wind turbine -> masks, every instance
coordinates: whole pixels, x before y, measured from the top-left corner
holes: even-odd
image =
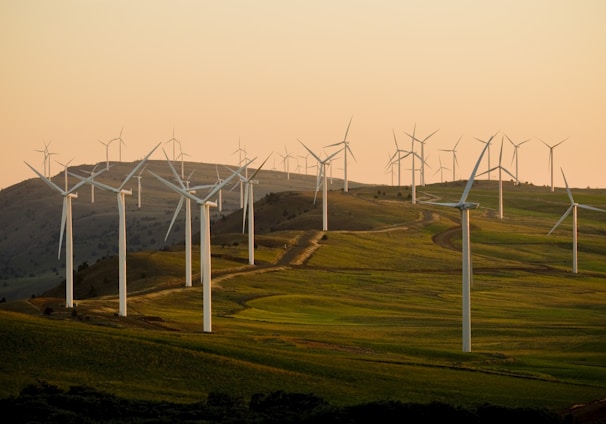
[[[479,203],[467,202],[467,198],[473,184],[476,173],[484,154],[489,147],[495,133],[486,143],[477,161],[460,199],[457,203],[421,202],[424,203],[455,208],[460,210],[462,237],[462,348],[463,352],[471,352],[471,320],[470,297],[470,292],[472,273],[470,239],[469,210],[479,208]]]
[[[486,173],[488,174],[488,181],[490,181],[491,177],[491,168],[490,163],[491,165],[490,154],[490,146],[488,149],[487,161],[488,165]],[[476,137],[474,137],[475,139],[484,144],[488,144],[488,142]]]
[[[414,141],[420,142],[423,150],[426,141],[438,131],[438,130],[435,131],[428,136],[421,140],[415,138],[416,124],[414,125],[412,135],[406,133],[411,139],[411,145],[412,165],[412,186],[411,184],[412,192],[412,204],[416,204],[416,192],[415,175],[416,171],[415,166],[415,156],[421,160],[421,184],[424,185],[424,167],[425,163],[424,152],[420,157],[414,150]]]
[[[169,188],[185,197],[195,201],[200,207],[200,212],[201,216],[200,223],[200,255],[201,275],[203,287],[203,328],[204,332],[212,332],[211,295],[211,255],[210,232],[210,207],[217,207],[216,203],[209,200],[215,194],[236,175],[240,173],[251,161],[242,166],[236,171],[226,178],[220,184],[216,184],[210,192],[203,198],[194,195],[187,189],[177,186],[156,174],[151,171],[148,171]]]
[[[343,150],[344,152],[344,192],[348,192],[348,185],[347,162],[348,151],[355,161],[355,158],[348,143],[350,143],[347,139],[347,137],[353,117],[352,115],[347,126],[345,134],[343,141],[325,146],[326,147],[330,147],[337,146],[342,144],[344,146],[338,151]]]
[[[449,169],[443,166],[441,162],[441,157],[439,157],[439,162],[440,166],[436,172],[435,171],[434,175],[440,172],[441,179],[441,183],[445,182],[444,181],[443,176],[443,170],[449,170]]]
[[[99,142],[105,146],[106,154],[106,170],[109,170],[109,147],[112,141],[113,140],[111,140],[107,142],[103,142],[102,140],[98,140]]]
[[[172,161],[176,160],[176,143],[177,145],[178,143],[181,150],[181,145],[180,141],[176,139],[174,133],[175,133],[174,126],[173,129],[173,134],[172,138],[166,141],[165,144],[172,143],[173,157]]]
[[[401,160],[405,158],[409,155],[410,155],[410,152],[399,148],[396,137],[395,132],[396,131],[392,129],[394,140],[394,142],[396,146],[396,150],[392,156],[391,155],[390,161],[392,161],[396,160],[398,165],[398,186],[401,186]],[[404,156],[401,155],[404,154]],[[396,158],[397,155],[397,160]]]
[[[573,227],[572,231],[573,243],[573,256],[572,273],[578,273],[577,256],[577,209],[579,208],[596,211],[606,212],[606,210],[597,208],[592,206],[581,204],[575,202],[570,189],[566,180],[563,169],[561,170],[566,186],[566,188],[571,205],[556,223],[553,228],[549,231],[548,235],[550,235],[567,216],[572,212],[573,218]]]
[[[68,161],[69,162],[63,163],[62,163],[58,161],[56,162],[64,167],[64,176],[65,184],[64,182],[65,190],[66,192],[68,189],[68,165],[72,162],[74,158],[73,158]]]
[[[289,166],[290,162],[290,158],[294,158],[294,156],[289,153],[285,144],[285,153],[284,155],[280,154],[280,155],[283,159],[284,169],[287,174],[287,179],[290,179],[290,168]]]
[[[318,156],[299,140],[298,140],[313,157],[317,160],[318,164],[318,171],[316,187],[314,198],[314,204],[316,203],[316,199],[318,190],[320,185],[322,185],[323,191],[322,207],[323,211],[323,231],[328,231],[328,223],[327,216],[328,218],[327,207],[327,183],[326,166],[335,155],[339,153],[339,151],[337,151],[328,156],[324,159],[322,159]]]
[[[144,165],[147,160],[158,147],[162,143],[158,143],[139,163],[127,176],[123,181],[119,187],[112,187],[94,180],[92,177],[85,178],[78,175],[72,174],[78,178],[96,186],[101,189],[110,191],[116,194],[119,217],[119,307],[119,316],[127,317],[127,306],[126,302],[127,294],[126,267],[126,219],[125,196],[132,195],[132,190],[128,190],[124,188],[127,183]]]
[[[91,203],[94,203],[95,198],[94,197],[94,190],[95,186],[92,184],[90,184],[91,188]],[[96,164],[92,169],[91,171],[84,171],[86,172],[92,177],[90,178],[94,178],[94,174],[96,167],[97,169],[98,164]]]
[[[503,171],[507,173],[519,183],[516,176],[515,176],[508,170],[502,166],[503,140],[504,142],[503,136],[502,138],[499,157],[499,162],[498,166],[494,167],[488,171],[485,172],[478,175],[479,176],[484,174],[498,169],[498,177],[499,183],[498,181],[499,191],[499,204],[498,209],[499,219],[503,219],[503,200],[502,177],[502,173]]]
[[[122,128],[119,135],[119,136],[109,141],[111,142],[116,141],[118,142],[119,152],[119,162],[122,162],[121,152],[122,148],[122,145],[126,146],[126,144],[122,138],[123,126]]]
[[[61,217],[61,223],[58,256],[60,260],[61,248],[63,241],[63,237],[64,231],[66,236],[65,251],[66,292],[66,308],[73,308],[73,247],[72,224],[72,199],[77,198],[76,190],[86,182],[84,181],[79,182],[70,189],[65,188],[65,190],[61,188],[35,169],[29,164],[25,162],[27,166],[33,170],[42,180],[54,190],[60,193],[63,197],[63,205]],[[103,168],[102,170],[92,175],[96,176],[105,171]]]
[[[507,134],[505,134],[506,139],[507,138],[514,148],[514,152],[513,154],[512,161],[515,160],[515,178],[517,182],[519,185],[518,168],[519,154],[518,150],[520,146],[529,141],[531,139],[527,139],[518,143],[517,144],[513,142]]]
[[[552,192],[554,192],[553,168],[554,161],[553,160],[553,152],[555,148],[556,147],[561,144],[568,139],[566,138],[561,141],[553,145],[549,145],[544,141],[540,139],[539,140],[548,147],[549,151],[549,155],[550,177],[551,183],[550,190]]]
[[[218,193],[218,208],[219,212],[222,212],[222,202],[223,204],[222,195],[222,188],[221,188]],[[216,166],[216,169],[217,179],[215,183],[215,184],[219,184],[223,181],[221,177],[220,176],[218,169],[218,166]]]
[[[239,155],[239,160],[238,165],[241,166],[244,162],[246,158],[246,148],[241,146],[241,141],[239,137],[238,144],[238,149],[235,150],[232,154],[238,153]],[[244,189],[243,184],[240,180],[240,208],[243,208],[244,202]]]
[[[174,223],[184,203],[186,204],[185,215],[185,287],[192,287],[192,269],[191,230],[191,201],[189,197],[181,195],[180,199],[168,229],[165,237],[165,241],[167,240]],[[212,185],[200,186],[193,188],[189,188],[190,178],[194,171],[191,172],[187,180],[183,181],[180,177],[166,153],[164,152],[167,161],[176,181],[178,182],[181,188],[192,194],[196,192],[196,189],[213,187]]]
[[[462,138],[462,135],[455,144],[452,149],[440,149],[440,151],[451,152],[452,154],[452,160],[453,182],[456,180],[456,166],[458,162],[456,154],[456,148]]]
[[[253,179],[267,161],[271,155],[269,155],[265,160],[250,177],[244,177],[238,174],[245,184],[245,198],[243,212],[243,221],[242,232],[244,233],[246,221],[248,220],[248,250],[249,264],[254,266],[254,199],[253,188],[254,184],[258,184],[258,181]],[[248,210],[248,218],[247,215],[247,208]]]
[[[423,139],[424,140],[417,139],[415,140],[421,144],[421,153],[420,157],[421,161],[420,180],[420,184],[421,186],[425,186],[425,168],[426,160],[424,150],[425,145],[428,139],[440,130],[438,129],[433,132]]]
[[[44,145],[44,149],[42,150],[36,150],[34,151],[43,153],[43,160],[44,170],[43,175],[48,178],[50,178],[50,156],[56,154],[49,152],[49,150],[50,142],[46,143],[45,141]]]

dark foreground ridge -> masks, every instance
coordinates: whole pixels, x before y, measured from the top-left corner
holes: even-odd
[[[0,399],[0,407],[5,417],[12,417],[12,423],[76,423],[80,424],[113,423],[314,423],[348,424],[367,423],[435,423],[500,423],[527,422],[536,424],[583,423],[604,422],[604,416],[591,418],[573,415],[570,411],[560,414],[542,409],[508,408],[484,404],[472,410],[437,402],[426,404],[406,403],[388,400],[348,406],[334,406],[314,394],[278,392],[253,395],[248,403],[239,397],[221,393],[210,393],[205,401],[188,404],[143,401],[120,398],[85,386],[73,386],[66,391],[44,382],[24,387],[19,396]]]

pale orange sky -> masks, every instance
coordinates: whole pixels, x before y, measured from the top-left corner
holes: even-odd
[[[0,187],[4,188],[35,175],[22,161],[27,161],[42,171],[42,154],[37,152],[48,141],[57,161],[75,164],[105,161],[105,149],[98,141],[117,137],[123,127],[123,161],[134,161],[144,156],[152,147],[171,138],[174,131],[190,161],[237,164],[238,139],[259,164],[266,155],[274,151],[275,166],[283,170],[279,153],[306,154],[296,138],[320,153],[326,145],[342,141],[348,121],[353,116],[348,138],[357,161],[349,161],[349,179],[369,183],[392,183],[385,164],[394,150],[393,129],[402,148],[410,148],[409,134],[415,125],[420,138],[440,129],[426,144],[429,166],[426,170],[426,182],[439,182],[438,159],[451,168],[451,154],[437,150],[451,148],[460,136],[458,178],[466,179],[483,145],[473,138],[486,138],[501,129],[515,141],[532,139],[520,149],[520,180],[549,185],[548,150],[538,139],[553,144],[569,137],[555,152],[555,186],[564,186],[559,167],[563,167],[571,187],[606,187],[604,119],[606,107],[606,4],[603,0],[425,1],[301,1],[65,0],[0,0],[0,136],[3,148]],[[503,165],[513,172],[512,146],[505,140]],[[502,133],[498,134],[491,152],[491,166],[496,165]],[[53,160],[50,171],[56,175],[62,167]],[[402,184],[410,184],[410,172],[404,170]],[[117,145],[110,152],[110,161],[118,158]],[[164,159],[161,150],[151,158]]]

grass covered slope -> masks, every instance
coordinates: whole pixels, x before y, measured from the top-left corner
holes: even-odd
[[[202,333],[202,293],[198,274],[193,288],[183,288],[183,252],[175,249],[129,256],[128,317],[117,317],[117,281],[103,295],[79,297],[75,312],[61,308],[61,290],[54,299],[44,297],[2,305],[0,324],[3,348],[1,396],[15,395],[23,388],[39,379],[59,386],[86,385],[127,398],[195,403],[213,391],[245,397],[278,390],[312,393],[340,405],[388,399],[425,403],[433,401],[468,407],[486,403],[515,407],[541,407],[558,410],[606,397],[606,242],[606,218],[598,214],[579,214],[579,275],[571,274],[570,221],[565,222],[552,236],[545,235],[568,206],[566,193],[545,193],[545,188],[508,186],[504,195],[505,219],[495,218],[496,184],[477,182],[469,200],[480,200],[482,207],[471,212],[471,237],[474,272],[472,292],[472,353],[461,353],[461,265],[458,211],[406,201],[406,191],[392,187],[358,188],[349,193],[329,192],[329,231],[322,238],[320,214],[292,200],[300,196],[312,201],[313,193],[268,195],[255,205],[257,227],[267,228],[258,238],[264,256],[257,266],[246,266],[246,238],[241,233],[241,212],[225,218],[225,225],[213,227],[213,334]],[[427,186],[417,193],[423,199],[457,200],[462,189],[457,184]],[[116,267],[107,260],[88,267],[81,281],[100,281]],[[578,201],[604,208],[605,193],[583,190]],[[46,316],[42,312],[50,305],[55,311]]]

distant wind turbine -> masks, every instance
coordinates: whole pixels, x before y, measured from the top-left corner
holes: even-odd
[[[554,149],[568,139],[566,138],[561,141],[553,145],[549,145],[544,141],[540,139],[539,139],[549,150],[549,157],[550,177],[550,191],[554,193],[554,187],[553,166],[554,166],[553,153]]]
[[[210,207],[217,207],[216,203],[208,200],[213,196],[228,182],[248,166],[253,161],[250,161],[242,166],[236,171],[222,181],[222,183],[215,185],[213,189],[203,198],[196,196],[189,191],[168,181],[160,176],[150,171],[149,172],[170,189],[196,202],[200,207],[200,212],[201,216],[200,223],[200,256],[201,273],[203,288],[203,332],[212,332],[211,293],[211,255],[210,232]]]
[[[498,170],[498,178],[499,196],[499,200],[498,211],[499,219],[503,219],[503,200],[502,177],[502,172],[506,173],[516,180],[519,183],[514,175],[508,170],[502,166],[503,141],[503,136],[502,138],[500,151],[499,158],[499,162],[498,166],[494,167],[488,171],[477,175],[479,176],[491,171]]]
[[[489,169],[485,172],[488,176],[488,179],[490,182],[491,178],[491,172],[490,147],[488,147],[487,161],[488,165],[487,169]],[[488,144],[488,142],[479,138],[475,137],[475,139],[484,144]]]
[[[254,250],[254,201],[253,186],[259,182],[253,179],[270,157],[269,155],[251,176],[245,177],[239,175],[240,178],[244,180],[245,188],[245,198],[243,212],[243,223],[242,232],[244,233],[247,220],[248,222],[248,256],[250,265],[255,265]],[[247,214],[247,209],[248,211],[248,217]]]
[[[457,151],[456,148],[462,138],[462,135],[455,144],[452,149],[440,149],[440,151],[451,152],[452,154],[452,167],[453,177],[452,182],[456,181],[456,166],[458,162],[456,154]]]
[[[122,149],[122,145],[126,146],[126,144],[122,138],[123,126],[122,128],[119,135],[119,136],[111,140],[110,139],[110,143],[114,141],[118,142],[119,156],[119,162],[122,162],[122,153],[121,155]]]
[[[323,191],[323,200],[322,204],[323,216],[323,231],[327,231],[328,229],[327,197],[327,183],[326,166],[335,155],[339,153],[339,151],[337,151],[328,156],[324,159],[322,159],[312,151],[304,144],[299,140],[298,140],[313,157],[317,160],[318,166],[318,170],[316,186],[314,198],[314,204],[316,203],[316,199],[318,190],[320,185],[322,185]]]
[[[592,206],[581,204],[575,202],[570,189],[566,180],[563,169],[561,170],[566,186],[566,188],[570,202],[570,207],[566,211],[556,223],[553,228],[549,231],[548,236],[552,233],[571,212],[573,216],[573,225],[572,234],[573,240],[572,251],[573,255],[572,270],[573,273],[578,273],[577,250],[577,209],[579,208],[596,211],[606,212],[606,210],[597,208]]]
[[[69,164],[73,161],[74,158],[73,158],[68,161],[69,162],[63,163],[57,161],[57,163],[64,167],[64,183],[65,191],[69,190],[68,189],[68,168]]]
[[[512,145],[514,148],[514,152],[512,157],[512,161],[515,160],[515,178],[517,182],[518,185],[519,183],[518,163],[519,161],[519,153],[518,151],[521,146],[522,145],[527,142],[531,139],[527,139],[518,143],[517,144],[512,141],[510,137],[505,134],[505,136]]]
[[[459,202],[453,203],[421,202],[424,203],[455,208],[460,210],[462,237],[462,348],[463,352],[471,352],[471,321],[470,292],[472,273],[470,239],[469,210],[479,208],[479,203],[467,202],[467,198],[472,187],[474,179],[483,156],[490,145],[495,133],[486,143],[477,161],[464,190]]]
[[[112,187],[94,180],[92,177],[85,178],[75,174],[71,174],[103,190],[111,191],[116,194],[119,217],[119,308],[119,316],[123,317],[127,316],[127,306],[126,302],[127,294],[126,267],[126,218],[125,195],[132,195],[132,190],[126,190],[124,187],[128,182],[144,165],[147,160],[158,147],[162,143],[159,143],[139,162],[118,187]]]
[[[181,148],[181,142],[177,139],[175,137],[175,131],[173,126],[173,133],[172,138],[166,141],[165,144],[173,143],[172,144],[172,151],[173,155],[172,156],[172,160],[175,161],[176,159],[176,146],[178,143],[180,150]]]
[[[137,187],[138,185],[137,192],[137,207],[141,209],[142,199],[142,195],[141,197],[142,191],[142,187],[141,183],[142,175],[146,167],[147,166],[144,166],[139,173],[135,178],[137,178]]]
[[[431,133],[423,139],[422,140],[418,139],[414,139],[421,144],[421,153],[420,157],[421,161],[420,180],[420,184],[421,186],[425,186],[425,170],[426,160],[424,149],[426,143],[429,138],[439,131],[439,129]]]
[[[106,170],[109,170],[109,147],[112,141],[104,142],[102,140],[98,140],[99,142],[105,146],[106,154]]]
[[[440,172],[441,181],[439,182],[443,183],[444,182],[443,175],[443,170],[448,170],[450,169],[443,166],[441,161],[441,157],[439,157],[439,161],[440,167],[436,171],[434,174],[434,175]]]
[[[233,154],[238,153],[239,157],[238,166],[242,166],[242,165],[246,159],[246,148],[241,146],[241,141],[239,137],[238,144],[238,149],[236,149],[233,153]],[[240,180],[240,208],[243,208],[244,202],[244,187],[242,182]]]
[[[25,162],[28,167],[30,168],[48,185],[63,196],[63,207],[61,217],[61,225],[59,243],[58,259],[60,256],[64,232],[66,236],[65,251],[66,292],[66,302],[65,306],[68,308],[73,308],[73,247],[72,224],[72,199],[77,198],[75,191],[85,183],[85,181],[79,182],[70,189],[62,189],[35,169],[29,164]],[[104,169],[93,175],[99,175]]]
[[[290,159],[295,157],[293,155],[289,153],[286,146],[285,147],[285,154],[280,154],[280,155],[283,159],[282,161],[284,165],[284,170],[287,174],[287,179],[290,179]]]
[[[397,141],[396,135],[394,129],[392,129],[393,134],[394,142],[396,146],[396,150],[393,155],[392,155],[390,160],[393,162],[397,162],[398,172],[398,186],[401,186],[401,160],[405,158],[412,153],[410,152],[399,148]],[[404,154],[404,156],[401,155]]]
[[[348,162],[347,163],[348,151],[349,153],[355,161],[355,158],[351,149],[349,145],[351,143],[347,139],[347,137],[353,117],[352,115],[347,126],[345,134],[343,141],[332,144],[324,147],[331,147],[340,145],[344,145],[341,149],[344,153],[344,192],[348,192],[348,170],[347,166]]]

